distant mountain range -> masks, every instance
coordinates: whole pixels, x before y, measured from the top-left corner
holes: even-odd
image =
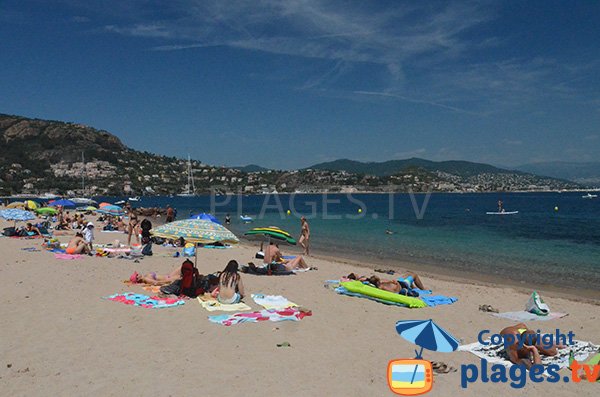
[[[563,162],[558,161],[554,162],[545,162],[526,164],[515,168],[521,171],[550,177],[563,179],[573,181],[584,184],[600,184],[600,162]]]
[[[23,193],[38,194],[45,193],[93,195],[133,195],[152,194],[169,195],[188,190],[188,162],[184,159],[159,155],[128,148],[113,134],[84,125],[59,121],[33,119],[20,116],[0,114],[0,196]],[[380,192],[433,191],[459,192],[470,191],[556,190],[578,188],[576,183],[549,177],[542,177],[523,171],[507,170],[486,164],[463,161],[446,161],[438,162],[417,158],[366,163],[345,159],[319,164],[300,170],[271,170],[254,164],[240,167],[216,167],[192,159],[192,164],[196,193],[205,194],[215,190],[219,193],[322,192]],[[532,171],[573,180],[573,174],[554,174],[545,168]],[[598,175],[592,166],[584,177]],[[85,178],[85,190],[81,188]]]
[[[438,162],[417,158],[412,158],[403,160],[393,160],[382,162],[362,162],[344,159],[328,162],[320,163],[307,168],[308,169],[339,171],[344,171],[352,173],[373,175],[381,177],[388,176],[400,173],[407,169],[414,168],[420,168],[432,172],[437,171],[461,176],[462,177],[469,177],[484,173],[491,174],[510,173],[515,172],[491,166],[487,164],[464,161],[444,161]]]

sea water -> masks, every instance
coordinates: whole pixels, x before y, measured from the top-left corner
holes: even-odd
[[[150,207],[171,205],[178,210],[178,219],[188,218],[191,213],[214,212],[222,221],[228,212],[232,219],[231,230],[240,236],[252,227],[276,225],[298,237],[300,229],[299,216],[307,216],[311,230],[311,247],[318,253],[354,258],[370,258],[393,266],[398,262],[420,263],[438,267],[450,272],[456,270],[509,279],[518,282],[553,285],[574,289],[600,290],[600,199],[583,199],[580,192],[559,193],[539,193],[407,194],[252,195],[248,196],[145,197],[134,206]],[[487,211],[497,211],[497,200],[503,200],[505,211],[520,211],[515,215],[486,215]],[[240,214],[252,216],[255,220],[248,225],[240,221]],[[102,197],[102,201],[115,201],[118,199]]]

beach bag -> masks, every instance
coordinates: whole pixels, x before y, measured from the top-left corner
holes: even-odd
[[[181,271],[181,288],[180,295],[184,295],[189,297],[194,298],[204,293],[204,289],[202,287],[202,280],[198,270],[191,261],[187,260],[182,264]]]
[[[180,295],[181,287],[181,280],[177,280],[172,283],[161,287],[160,288],[160,292],[167,295]]]
[[[539,316],[547,316],[550,312],[548,305],[544,303],[544,302],[540,295],[535,290],[530,297],[526,304],[525,311],[535,314]]]
[[[152,250],[152,244],[153,243],[149,242],[145,245],[144,244],[142,251],[141,250],[142,255],[147,256],[151,256],[153,255]]]
[[[196,249],[194,245],[190,243],[188,243],[182,251],[183,256],[186,257],[191,257],[195,256],[195,251]]]
[[[9,237],[15,236],[17,235],[17,231],[16,231],[15,227],[8,227],[3,229],[3,235]]]

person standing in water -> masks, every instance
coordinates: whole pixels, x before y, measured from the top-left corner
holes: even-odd
[[[303,248],[304,250],[303,255],[309,256],[310,242],[310,229],[307,221],[305,217],[303,217],[305,216],[301,217],[301,235],[299,239],[299,243]]]
[[[504,212],[503,203],[503,201],[502,200],[498,200],[498,212]]]
[[[225,217],[225,222],[227,225],[231,224],[231,218],[229,213],[227,213]]]

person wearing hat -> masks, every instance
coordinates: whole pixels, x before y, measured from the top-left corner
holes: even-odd
[[[90,251],[93,251],[93,247],[94,233],[93,234],[94,229],[94,225],[92,222],[88,222],[86,226],[83,230],[84,239],[86,243],[89,247]]]

